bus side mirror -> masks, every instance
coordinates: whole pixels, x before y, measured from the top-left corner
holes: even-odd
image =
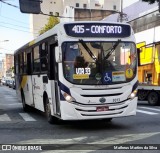
[[[58,47],[55,47],[55,59],[57,63],[63,62],[62,61],[62,53],[60,47],[56,46]]]
[[[41,13],[41,6],[40,5],[42,1],[40,0],[19,0],[20,10],[22,13],[26,13],[39,14]]]
[[[141,66],[140,55],[141,50],[138,48],[137,47],[137,51],[138,61],[138,66]]]

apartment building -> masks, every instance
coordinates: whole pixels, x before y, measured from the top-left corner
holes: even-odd
[[[14,66],[14,58],[13,54],[5,54],[4,60],[3,58],[2,61],[2,76],[7,77],[12,77],[13,76],[13,72],[11,68]]]
[[[43,2],[41,5],[41,9],[44,14],[48,14],[58,16],[60,16],[60,21],[63,22],[77,20],[101,20],[107,16],[113,13],[118,12],[121,10],[121,0],[43,0]],[[33,34],[34,39],[35,38],[39,35],[39,31],[47,24],[49,16],[43,15],[31,14],[30,17],[30,30]],[[68,18],[68,17],[72,17],[73,18]]]
[[[2,69],[3,71],[2,67],[3,69],[2,65],[3,67],[2,62],[1,60],[0,62],[0,80],[2,78],[3,74]]]

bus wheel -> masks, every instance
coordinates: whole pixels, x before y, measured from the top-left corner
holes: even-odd
[[[22,102],[22,106],[24,111],[26,112],[30,111],[30,109],[28,105],[26,105],[25,100],[24,94],[21,95]]]
[[[153,106],[157,105],[158,103],[158,98],[159,100],[158,94],[154,91],[153,91],[149,93],[148,98],[148,103]]]
[[[56,118],[51,115],[51,110],[48,98],[46,98],[45,103],[45,113],[47,120],[50,124],[56,123]]]
[[[101,119],[106,122],[111,122],[112,120],[112,118],[107,118],[105,119]]]

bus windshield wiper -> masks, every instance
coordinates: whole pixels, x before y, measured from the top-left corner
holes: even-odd
[[[106,51],[110,50],[106,56],[105,55],[104,60],[108,59],[113,52],[117,47],[121,41],[121,39],[118,39],[118,40],[112,47],[107,50]]]
[[[96,57],[89,48],[86,44],[82,39],[79,39],[79,41],[88,53],[93,60],[96,61],[97,61],[97,58]]]

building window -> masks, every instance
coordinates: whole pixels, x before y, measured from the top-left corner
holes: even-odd
[[[55,16],[59,17],[59,12],[55,12]]]
[[[79,7],[79,3],[76,3],[76,7]]]
[[[87,4],[83,4],[83,8],[87,8]]]
[[[49,12],[50,15],[53,15],[53,12]]]
[[[113,10],[116,10],[116,5],[113,5]]]

